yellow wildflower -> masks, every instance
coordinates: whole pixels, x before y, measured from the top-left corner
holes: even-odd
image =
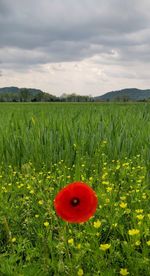
[[[39,214],[35,214],[35,218],[38,218],[39,216]]]
[[[112,226],[116,228],[118,224],[119,223],[113,223]]]
[[[72,238],[70,239],[68,239],[68,244],[73,245],[74,245],[74,239]]]
[[[139,220],[143,220],[144,216],[145,215],[140,214],[136,216]]]
[[[121,202],[119,206],[122,208],[126,208],[127,207],[127,203],[123,202]]]
[[[16,242],[16,238],[14,237],[11,239],[12,243]]]
[[[108,199],[107,197],[105,200],[106,203],[109,203],[110,201],[109,197]]]
[[[49,226],[49,222],[47,220],[45,223],[44,221],[44,226],[47,227]]]
[[[108,174],[106,171],[102,176],[102,180],[104,180]],[[104,182],[103,184],[105,184]],[[109,182],[108,181],[108,183],[109,183]]]
[[[139,234],[141,232],[137,229],[130,229],[128,232],[128,234],[132,236],[135,235]]]
[[[94,222],[94,226],[95,228],[99,228],[101,225],[101,224],[100,220],[98,220]]]
[[[82,268],[80,268],[77,273],[78,276],[82,276],[84,273]]]
[[[135,245],[138,246],[141,244],[141,240],[140,242],[139,240],[135,242]]]
[[[111,246],[111,244],[100,244],[100,248],[103,252],[104,251],[108,250]]]
[[[111,192],[112,191],[112,187],[108,187],[106,188],[107,192]]]
[[[102,181],[102,184],[105,185],[109,185],[109,181]]]
[[[146,242],[149,247],[150,245],[150,240]]]
[[[81,249],[81,244],[77,244],[76,248],[77,246],[77,249]]]
[[[143,209],[137,209],[134,211],[138,214],[139,214],[143,213]]]
[[[123,196],[119,198],[123,201],[126,200],[126,196]]]
[[[124,276],[128,275],[129,273],[126,268],[121,268],[120,270],[120,274]]]
[[[29,200],[29,196],[25,196],[25,199],[28,200]]]
[[[39,205],[43,205],[43,200],[39,200],[38,203]]]

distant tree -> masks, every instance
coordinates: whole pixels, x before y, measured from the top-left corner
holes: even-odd
[[[23,102],[27,102],[29,100],[30,94],[29,90],[26,88],[21,88],[20,91],[20,101]]]
[[[63,94],[60,98],[61,101],[70,102],[89,102],[95,100],[89,96],[85,95],[85,96],[74,94],[76,93],[71,93],[73,94],[70,94],[66,95],[68,94]]]
[[[121,98],[123,98],[123,102],[128,102],[130,100],[129,97],[130,96],[125,95]]]

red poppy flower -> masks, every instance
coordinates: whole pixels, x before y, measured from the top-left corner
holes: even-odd
[[[96,194],[91,187],[90,188],[87,184],[80,182],[75,182],[68,185],[61,190],[56,196],[54,201],[54,205],[57,215],[61,217],[62,219],[71,223],[79,223],[87,221],[91,216],[95,213],[98,201]]]

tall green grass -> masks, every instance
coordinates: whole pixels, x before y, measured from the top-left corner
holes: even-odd
[[[149,204],[150,194],[149,185],[150,147],[150,105],[146,104],[58,104],[34,104],[30,103],[24,104],[6,104],[0,104],[0,276],[31,276],[35,275],[44,276],[63,276],[67,275],[74,276],[92,275],[97,276],[141,275],[146,276],[150,275],[149,247],[150,243],[150,221]],[[79,180],[91,185],[98,197],[98,205],[95,215],[90,220],[83,224],[70,224],[61,220],[54,211],[53,201],[58,191],[67,184]]]
[[[89,159],[89,166],[91,166],[91,162],[97,162],[100,166],[101,160],[100,149],[102,141],[107,141],[105,148],[105,152],[108,160],[134,156],[136,154],[140,154],[149,166],[150,160],[150,104],[71,104],[34,104],[30,103],[26,104],[9,104],[0,104],[0,162],[6,165],[10,164],[21,168],[25,164],[30,160],[38,170],[44,162],[48,167],[62,159],[69,165],[80,162],[80,157],[85,157]]]

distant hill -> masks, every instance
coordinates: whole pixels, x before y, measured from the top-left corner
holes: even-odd
[[[0,102],[59,102],[95,102],[99,101],[102,102],[118,102],[139,101],[150,101],[150,89],[143,90],[135,88],[128,88],[116,91],[112,91],[104,94],[105,95],[95,97],[79,95],[74,93],[72,94],[63,94],[62,96],[58,97],[48,93],[46,93],[39,89],[29,88],[20,88],[12,86],[13,87],[8,87],[0,88]]]
[[[42,90],[30,88],[21,88],[15,87],[11,86],[13,87],[8,87],[0,88],[0,102],[59,102],[87,102],[94,101],[94,98],[93,98],[89,96],[83,96],[75,94],[76,93],[70,94],[64,94],[60,97],[55,96],[51,94],[43,92]]]
[[[59,98],[48,93],[46,93],[39,89],[29,88],[21,88],[15,87],[11,86],[13,87],[8,87],[0,88],[0,102],[45,102],[58,101],[59,99]]]
[[[15,87],[11,86],[13,87],[8,87],[0,88],[0,94],[3,93],[18,93],[22,92],[23,89],[27,89],[30,94],[35,95],[40,94],[38,93],[42,93],[44,92],[39,89],[27,88],[21,88]]]
[[[150,100],[150,89],[143,90],[134,88],[126,88],[128,89],[124,89],[116,91],[109,92],[104,94],[105,95],[95,97],[95,101],[137,101]]]

